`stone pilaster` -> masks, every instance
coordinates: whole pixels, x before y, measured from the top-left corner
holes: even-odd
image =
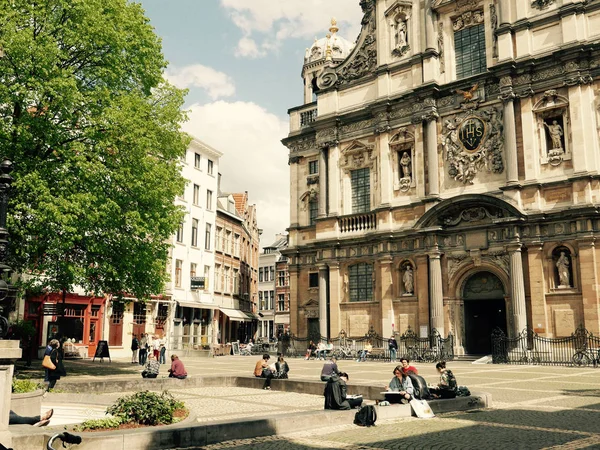
[[[325,265],[320,265],[318,274],[319,278],[319,319],[320,333],[322,337],[327,337],[328,310],[327,307],[327,291],[328,287],[327,278],[328,267]]]
[[[382,206],[388,205],[391,203],[393,196],[393,174],[391,153],[389,147],[389,132],[382,132],[379,136],[379,142],[381,166],[381,200]]]
[[[425,21],[426,43],[426,50],[437,50],[437,37],[434,18],[435,13],[432,9],[433,0],[428,0],[426,9],[425,14]]]
[[[339,215],[340,207],[340,171],[338,164],[340,154],[338,145],[334,145],[329,148],[328,156],[329,162],[328,168],[329,182],[330,187],[328,191],[329,201],[329,209],[328,216],[335,216]]]
[[[425,326],[429,327],[430,318],[429,301],[429,287],[428,282],[429,278],[428,269],[428,257],[425,255],[420,255],[416,257],[416,271],[415,276],[416,282],[415,286],[416,290],[415,292],[418,300],[418,321],[417,319],[418,328]],[[407,330],[397,330],[402,333]],[[419,330],[412,330],[417,334]]]
[[[300,157],[290,157],[289,161],[290,167],[290,206],[291,204],[290,213],[290,225],[293,227],[299,225],[299,214],[300,202],[298,196],[301,195],[298,184],[299,174],[299,165]]]
[[[527,328],[527,322],[526,309],[525,294],[523,270],[521,244],[518,243],[509,245],[507,249],[509,253],[510,261],[510,269],[511,291],[512,304],[513,322],[514,326],[513,331],[515,337],[517,335]]]
[[[385,257],[379,261],[380,276],[379,277],[380,281],[378,286],[380,290],[381,301],[382,333],[384,337],[391,336],[394,329],[395,323],[393,305],[393,272],[392,257]]]
[[[532,245],[528,245],[527,250],[529,273],[529,280],[530,298],[532,314],[532,327],[536,332],[541,334],[550,332],[546,302],[545,287],[544,283],[545,277],[543,262],[544,260],[542,242]]]
[[[342,300],[342,283],[343,283],[340,271],[340,266],[338,262],[329,263],[329,282],[330,302],[329,313],[330,337],[334,337],[338,335],[341,329],[340,304]]]
[[[596,335],[600,330],[600,307],[599,286],[598,257],[593,237],[578,242],[581,279],[581,285],[583,309],[583,326]],[[580,325],[576,322],[575,326]]]
[[[327,149],[320,149],[319,156],[319,185],[318,208],[318,217],[320,218],[325,217],[327,213],[326,209],[327,195],[327,170],[326,157]]]
[[[442,285],[441,252],[436,251],[429,254],[429,275],[430,297],[431,325],[431,329],[435,329],[443,336],[445,337],[443,295]]]
[[[290,295],[290,329],[292,333],[297,335],[299,330],[299,316],[298,318],[300,305],[298,303],[299,295],[298,297],[299,289],[299,271],[297,266],[290,264],[288,268],[289,273]]]
[[[425,129],[427,152],[428,170],[429,192],[430,196],[439,196],[439,163],[438,156],[437,133],[437,115],[430,115],[425,122]]]

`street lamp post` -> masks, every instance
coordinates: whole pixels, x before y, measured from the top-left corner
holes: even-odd
[[[4,337],[8,330],[8,322],[7,318],[9,311],[7,311],[7,306],[4,302],[8,295],[9,290],[9,286],[4,277],[12,271],[12,268],[5,263],[8,255],[9,239],[9,235],[7,227],[7,217],[8,205],[13,178],[10,174],[13,170],[13,163],[5,157],[0,165],[0,339]]]

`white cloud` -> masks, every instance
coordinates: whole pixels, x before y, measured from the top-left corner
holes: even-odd
[[[233,102],[218,101],[204,105],[194,104],[189,109],[189,120],[184,126],[184,130],[216,149],[224,153],[220,160],[219,170],[222,175],[221,188],[224,192],[249,192],[250,203],[257,204],[258,226],[264,230],[261,240],[261,246],[270,245],[274,240],[275,234],[283,232],[289,225],[289,178],[288,151],[279,141],[288,134],[288,122],[267,111],[258,105],[250,102]]]
[[[198,64],[178,68],[171,65],[165,73],[165,77],[174,85],[180,88],[184,88],[197,87],[205,90],[211,99],[215,100],[222,97],[229,97],[235,95],[235,86],[231,77],[210,67],[205,66]]]
[[[252,59],[266,56],[264,49],[259,49],[259,48],[254,39],[248,37],[244,37],[239,40],[235,53],[236,56],[243,57],[252,58]]]
[[[236,56],[256,58],[265,55],[269,51],[279,50],[284,40],[291,38],[301,38],[311,42],[314,37],[324,37],[330,26],[330,20],[333,16],[337,19],[340,30],[339,34],[351,42],[355,40],[360,30],[360,24],[362,13],[358,0],[220,0],[221,4],[229,13],[232,21],[244,34],[236,50]],[[247,46],[248,42],[241,43],[246,39],[251,39],[257,51],[245,53],[239,49]],[[261,44],[256,44],[257,40],[262,40]]]

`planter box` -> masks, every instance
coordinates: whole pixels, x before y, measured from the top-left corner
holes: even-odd
[[[11,394],[11,398],[10,409],[17,414],[23,416],[37,416],[41,414],[41,409],[44,390],[39,389],[33,392],[16,394],[15,393]]]

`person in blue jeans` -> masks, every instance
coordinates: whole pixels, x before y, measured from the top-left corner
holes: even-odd
[[[165,345],[161,343],[159,351],[159,363],[162,364],[166,364],[166,349]]]
[[[392,335],[388,341],[388,346],[390,354],[390,361],[392,362],[396,362],[398,345],[396,340],[394,336]]]
[[[366,358],[368,354],[372,352],[373,347],[370,341],[368,341],[364,348],[361,351],[358,357],[357,362],[362,362],[366,361]]]
[[[53,343],[57,347],[59,343],[57,339],[53,339],[48,342],[48,343],[46,348],[44,352],[44,357],[46,356],[50,356],[54,347]],[[47,368],[45,368],[45,373],[44,382],[49,382],[49,377],[48,379],[49,372]]]

